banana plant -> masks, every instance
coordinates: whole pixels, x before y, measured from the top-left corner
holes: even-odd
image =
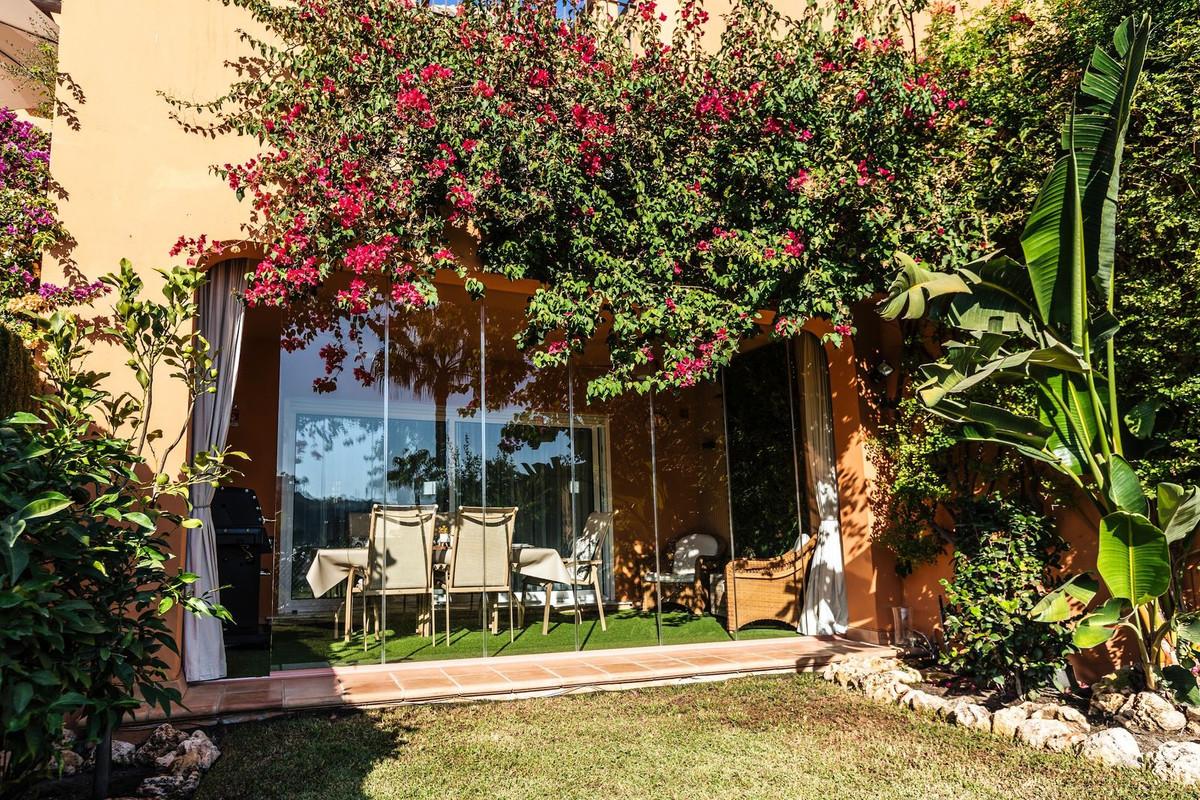
[[[1010,447],[1049,466],[1092,500],[1101,517],[1096,568],[1110,598],[1081,619],[1074,630],[1079,647],[1099,646],[1122,628],[1135,633],[1147,682],[1153,686],[1169,658],[1164,643],[1200,638],[1200,623],[1180,613],[1182,560],[1190,552],[1200,518],[1200,489],[1167,484],[1159,485],[1153,505],[1123,451],[1115,353],[1116,334],[1114,265],[1120,165],[1132,106],[1149,42],[1150,17],[1127,17],[1113,34],[1111,49],[1095,48],[1062,135],[1063,154],[1042,186],[1020,239],[1022,263],[1002,251],[945,272],[927,268],[901,253],[900,268],[879,311],[887,320],[936,318],[956,335],[945,344],[942,358],[921,368],[916,394],[928,411],[955,422],[961,438]],[[1101,586],[1091,574],[1073,577],[1043,600],[1033,612],[1042,621],[1065,621],[1096,598]],[[972,389],[987,383],[1031,385],[1037,400],[1037,414],[1026,414],[972,399]],[[1147,435],[1145,423],[1136,432]]]

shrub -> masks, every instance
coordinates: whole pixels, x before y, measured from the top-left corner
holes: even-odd
[[[202,278],[190,269],[163,273],[164,300],[141,300],[142,283],[126,262],[120,273],[104,279],[117,293],[108,321],[100,325],[62,311],[32,323],[44,354],[50,394],[38,398],[31,409],[0,422],[0,750],[8,755],[0,764],[0,796],[50,770],[66,714],[83,716],[87,741],[96,742],[141,701],[168,709],[181,695],[164,684],[168,671],[162,655],[177,648],[164,616],[176,605],[201,615],[224,612],[186,591],[195,576],[173,570],[167,539],[174,530],[196,524],[183,517],[191,484],[223,479],[226,452],[200,453],[193,462],[169,469],[183,440],[183,429],[166,437],[145,419],[153,399],[155,370],[160,388],[168,372],[187,387],[190,398],[207,388],[214,376],[206,342],[192,329],[196,308],[192,297]],[[99,336],[124,349],[137,393],[115,395],[106,388],[107,376],[87,369],[92,339]]]
[[[1058,566],[1058,558],[1065,546],[1044,517],[1029,507],[993,494],[964,503],[955,528],[956,547],[953,559],[954,579],[941,581],[948,601],[944,625],[945,647],[940,655],[941,664],[983,687],[994,687],[1020,695],[1048,684],[1072,649],[1070,632],[1060,625],[1046,625],[1034,620],[1030,613],[1041,597],[1052,570]]]

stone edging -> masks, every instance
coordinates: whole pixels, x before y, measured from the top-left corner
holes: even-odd
[[[892,657],[874,657],[830,663],[820,674],[825,680],[859,691],[874,701],[899,705],[961,727],[987,733],[1037,749],[1068,754],[1113,767],[1148,770],[1160,778],[1190,786],[1200,786],[1200,741],[1168,741],[1145,753],[1128,727],[1132,722],[1152,733],[1183,729],[1187,718],[1165,699],[1148,692],[1126,695],[1120,709],[1110,711],[1127,720],[1126,725],[1093,729],[1084,714],[1073,707],[1047,703],[1027,702],[993,711],[967,699],[950,700],[914,687],[923,680],[919,671]],[[1179,718],[1184,724],[1174,727]]]

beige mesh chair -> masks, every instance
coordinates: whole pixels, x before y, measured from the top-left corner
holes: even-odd
[[[435,627],[433,623],[432,604],[434,586],[432,572],[435,506],[391,506],[375,504],[371,510],[366,573],[359,590],[363,597],[363,631],[365,648],[369,637],[368,610],[371,598],[419,596],[421,609],[428,608],[431,636],[436,639]],[[377,605],[371,609],[376,635],[380,633],[380,610]]]
[[[580,535],[575,539],[572,556],[564,561],[564,566],[573,577],[572,590],[578,587],[591,588],[595,591],[596,604],[602,631],[607,631],[603,602],[603,595],[600,581],[603,564],[603,552],[606,541],[612,533],[616,511],[609,512],[593,512],[588,515]]]
[[[488,602],[490,594],[509,593],[510,635],[512,630],[511,573],[511,551],[517,507],[460,507],[456,515],[455,536],[444,581],[446,642],[450,644],[450,608],[453,595],[478,592],[484,595],[484,613],[491,618],[491,629],[494,634],[498,627],[493,606]]]

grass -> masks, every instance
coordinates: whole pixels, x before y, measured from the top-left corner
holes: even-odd
[[[415,619],[410,615],[401,616],[396,625],[388,631],[384,648],[372,636],[365,650],[361,634],[354,635],[348,643],[334,636],[332,621],[276,621],[273,627],[270,651],[230,649],[227,653],[229,677],[267,674],[268,669],[380,663],[385,649],[388,663],[483,656],[486,641],[487,655],[508,655],[571,651],[577,648],[588,650],[642,646],[657,644],[655,615],[624,611],[608,614],[608,631],[601,631],[598,620],[584,617],[576,634],[572,615],[553,615],[549,634],[541,635],[541,615],[531,612],[511,643],[504,613],[499,634],[484,634],[481,617],[466,625],[468,614],[454,620],[450,646],[446,647],[443,632],[436,647],[428,638],[414,634]],[[663,642],[669,644],[727,641],[731,638],[718,620],[710,616],[692,617],[681,611],[668,611],[663,614]],[[749,627],[739,632],[739,639],[796,635],[789,627]]]
[[[626,798],[789,798],[797,800],[1073,800],[1180,800],[1188,792],[1143,773],[1107,769],[1064,756],[1032,751],[992,737],[920,718],[903,708],[879,705],[807,675],[749,678],[726,682],[496,703],[403,707],[382,711],[313,715],[239,725],[229,730],[220,745],[224,754],[201,784],[196,800],[229,800],[251,796],[259,800],[391,800],[395,798],[540,798],[622,800]]]

